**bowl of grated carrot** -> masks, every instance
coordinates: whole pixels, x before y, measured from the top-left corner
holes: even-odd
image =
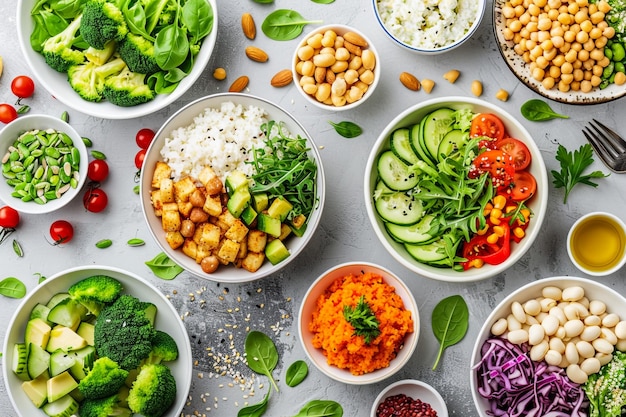
[[[419,315],[415,299],[407,286],[397,275],[378,265],[362,262],[351,262],[338,265],[328,270],[315,280],[306,293],[299,312],[298,328],[301,342],[306,354],[316,368],[332,379],[349,384],[360,385],[382,381],[399,371],[410,359],[417,345],[419,334]]]

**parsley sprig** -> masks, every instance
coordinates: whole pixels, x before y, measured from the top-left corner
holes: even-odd
[[[353,335],[364,337],[366,344],[370,344],[380,333],[379,325],[379,321],[369,305],[365,300],[365,298],[362,294],[356,306],[345,305],[343,311],[344,318],[351,324],[354,329]]]
[[[555,157],[560,163],[561,171],[552,170],[551,172],[554,179],[553,183],[556,188],[565,188],[565,193],[563,203],[567,202],[568,195],[575,185],[579,183],[595,187],[599,185],[591,180],[597,178],[603,178],[609,175],[599,171],[594,171],[589,174],[583,174],[584,170],[593,163],[593,148],[588,144],[583,144],[579,149],[572,152],[568,151],[563,145],[559,145]]]

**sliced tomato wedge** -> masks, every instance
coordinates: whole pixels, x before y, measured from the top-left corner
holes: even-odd
[[[527,146],[521,141],[517,139],[510,137],[506,137],[506,138],[499,140],[496,144],[497,149],[499,149],[512,156],[514,164],[516,170],[524,170],[530,165],[532,158],[531,154]]]
[[[505,128],[503,123],[500,118],[493,114],[489,113],[481,113],[476,115],[472,121],[470,129],[470,137],[475,137],[484,136],[498,140],[505,138]]]
[[[508,187],[513,179],[515,172],[514,162],[511,156],[501,150],[488,150],[478,155],[472,163],[469,173],[469,178],[476,178],[484,173],[488,173],[492,180],[493,185],[499,188]]]
[[[514,174],[508,190],[507,191],[510,199],[514,201],[524,201],[529,199],[536,193],[537,185],[536,179],[534,177],[529,171],[519,171]]]

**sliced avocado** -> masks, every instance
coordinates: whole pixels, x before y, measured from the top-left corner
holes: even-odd
[[[52,352],[50,356],[49,372],[51,377],[56,376],[70,369],[75,363],[75,357],[68,352],[59,349],[59,350]]]
[[[66,371],[58,375],[54,376],[47,380],[47,394],[49,403],[56,401],[68,394],[73,390],[78,387],[78,382],[72,377],[68,371]]]
[[[70,417],[76,414],[79,408],[79,404],[71,395],[66,395],[53,402],[49,402],[42,407],[42,409],[46,414],[51,417]]]
[[[47,385],[48,375],[43,374],[38,377],[32,380],[26,381],[22,383],[22,388],[26,394],[33,403],[37,408],[41,408],[47,401]]]
[[[46,347],[50,336],[51,328],[43,319],[40,318],[30,319],[26,326],[25,333],[25,343],[27,346],[31,343],[35,344],[42,348]]]
[[[282,222],[286,219],[289,212],[293,209],[293,205],[288,201],[282,197],[276,197],[272,202],[267,211],[268,215],[272,217],[277,218]]]
[[[34,343],[30,343],[28,346],[28,355],[27,366],[29,377],[32,379],[34,379],[45,373],[48,374],[50,355],[48,352],[38,345]]]
[[[267,194],[265,193],[254,193],[256,194],[252,194],[252,200],[251,202],[252,206],[257,213],[259,213],[265,210],[266,210],[269,205],[269,198]]]
[[[225,182],[225,187],[227,192],[230,197],[238,190],[243,188],[248,189],[249,185],[248,178],[243,172],[239,171],[233,171],[227,175]]]
[[[95,327],[94,324],[86,322],[81,322],[78,327],[76,331],[76,333],[87,341],[87,344],[93,346],[94,344],[94,331]]]
[[[28,346],[24,343],[16,343],[14,345],[12,365],[12,370],[20,379],[25,381],[30,379],[28,372],[27,361],[28,363]]]
[[[248,188],[242,187],[234,192],[229,198],[227,203],[227,207],[229,211],[235,218],[239,218],[245,209],[250,204],[251,196]]]
[[[74,330],[76,330],[82,319],[87,313],[87,309],[80,303],[70,298],[66,298],[50,309],[48,316],[48,321],[68,327]]]
[[[76,350],[87,346],[87,341],[70,328],[66,327],[58,327],[51,330],[49,340],[45,350],[51,353],[61,349],[67,352],[67,351]]]
[[[281,221],[277,218],[272,217],[264,213],[260,213],[257,218],[257,225],[258,229],[274,237],[279,237],[281,233]]]
[[[285,259],[290,256],[290,252],[281,240],[275,239],[268,243],[265,249],[265,253],[268,260],[274,265],[278,264]]]

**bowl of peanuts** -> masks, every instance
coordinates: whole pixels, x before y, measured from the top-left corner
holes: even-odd
[[[379,56],[373,44],[366,35],[354,28],[345,25],[333,24],[319,27],[308,34],[298,45],[294,53],[292,64],[292,69],[296,86],[306,101],[321,109],[337,111],[354,109],[372,96],[380,78],[380,64]]]
[[[535,0],[528,2],[517,0],[495,0],[493,14],[494,29],[501,54],[516,77],[535,92],[554,101],[572,104],[596,104],[614,100],[626,94],[626,49],[623,30],[618,26],[622,19],[617,17],[619,10],[612,8],[607,0],[564,2],[557,0]]]
[[[508,407],[517,405],[517,401],[506,401],[498,392],[513,392],[523,378],[526,382],[516,392],[516,396],[527,399],[525,411],[556,403],[571,406],[573,409],[562,409],[563,415],[589,415],[587,395],[583,385],[608,364],[616,351],[626,351],[626,298],[611,288],[590,279],[566,276],[560,276],[536,280],[514,291],[500,302],[487,318],[477,337],[471,359],[470,381],[475,405],[480,416],[499,415],[509,415]],[[542,391],[539,397],[530,394],[534,389]],[[578,398],[580,410],[573,411]],[[545,409],[538,415],[545,415],[550,411]]]

